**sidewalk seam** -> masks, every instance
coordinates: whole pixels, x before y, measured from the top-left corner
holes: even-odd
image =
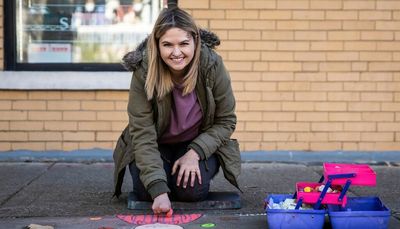
[[[33,178],[16,191],[0,203],[0,207],[7,203],[7,202],[19,193],[24,189],[34,182],[35,181],[41,177],[51,169],[57,162],[53,162],[41,173],[37,175],[37,176]]]

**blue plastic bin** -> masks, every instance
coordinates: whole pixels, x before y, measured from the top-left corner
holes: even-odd
[[[346,206],[342,207],[338,205],[328,205],[328,213],[331,224],[333,229],[357,228],[368,229],[381,229],[388,228],[388,224],[390,216],[390,211],[381,201],[378,197],[349,197]]]
[[[282,229],[294,229],[292,228],[301,229],[321,229],[324,225],[324,221],[326,210],[296,210],[274,209],[270,209],[266,206],[266,211],[268,224],[269,228],[273,229],[277,228]],[[269,200],[271,197],[274,203],[278,203],[287,199],[293,199],[293,195],[283,194],[271,194],[264,200],[267,205]]]

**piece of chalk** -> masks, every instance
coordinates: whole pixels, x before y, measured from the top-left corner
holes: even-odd
[[[172,217],[173,213],[173,209],[171,207],[170,210],[166,213],[166,217]]]
[[[304,192],[311,192],[312,190],[312,188],[308,186],[304,188]]]
[[[215,227],[215,224],[213,223],[205,223],[201,225],[201,227],[206,228],[210,228]]]

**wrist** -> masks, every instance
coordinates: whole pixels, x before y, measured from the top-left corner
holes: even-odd
[[[197,143],[193,142],[187,147],[190,149],[192,149],[199,155],[200,159],[201,160],[207,159],[206,158],[206,157],[205,153],[201,147]]]
[[[151,183],[148,188],[147,190],[153,199],[154,199],[158,196],[164,193],[167,193],[171,191],[169,189],[166,182],[162,180],[158,180],[156,181]]]
[[[192,158],[193,158],[199,161],[200,160],[200,156],[199,155],[195,150],[191,149],[187,152]]]
[[[153,199],[159,199],[165,197],[165,196],[168,197],[168,193],[162,193],[160,194]]]

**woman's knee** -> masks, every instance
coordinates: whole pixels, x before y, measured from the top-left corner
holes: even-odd
[[[137,200],[146,201],[151,201],[152,199],[150,195],[146,190],[144,186],[139,177],[140,170],[137,167],[134,163],[135,162],[133,162],[129,164],[129,169],[132,179],[133,190],[132,191],[135,196],[135,197]]]
[[[188,186],[190,187],[183,188],[180,186],[175,186],[172,191],[173,197],[176,201],[189,202],[196,202],[205,200],[207,198],[209,190],[209,185],[199,185],[199,184],[192,187]]]

